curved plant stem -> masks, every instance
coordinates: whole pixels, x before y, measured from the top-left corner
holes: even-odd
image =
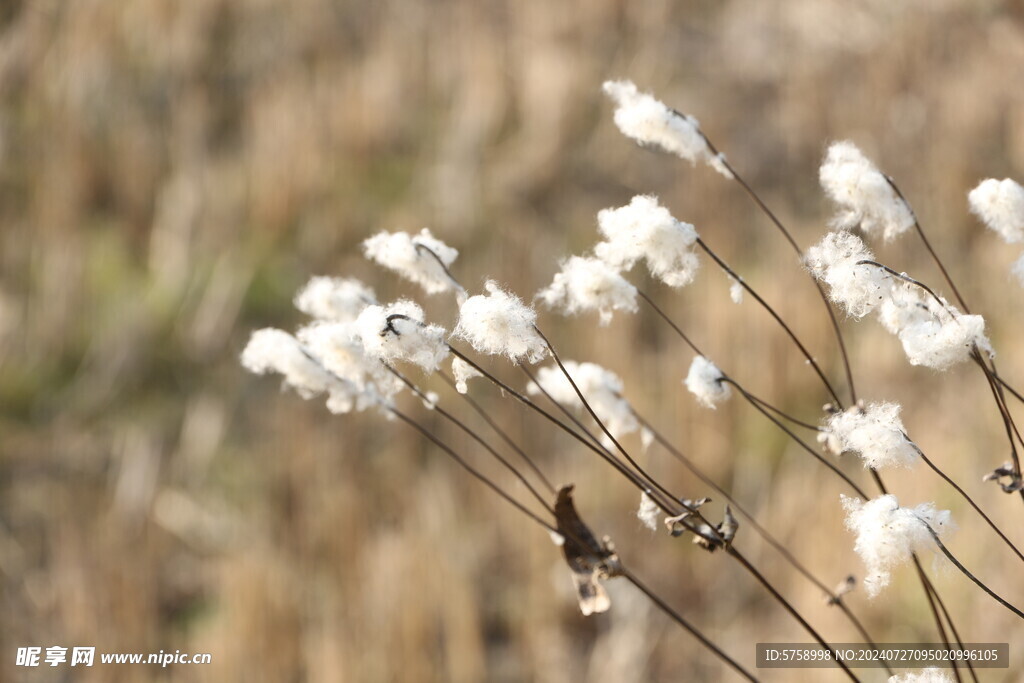
[[[455,380],[440,370],[437,374],[465,400],[470,406],[491,428],[502,440],[520,456],[531,470],[535,473],[552,496],[558,492],[539,467],[497,423],[493,419],[480,404],[467,393],[457,392]]]
[[[724,167],[747,195],[766,216],[782,235],[802,261],[803,251],[783,224],[767,206],[760,197],[718,150],[704,132],[700,131],[711,152],[718,157]],[[821,283],[814,277],[810,276],[827,311],[838,345],[851,397],[851,403],[856,405],[857,397],[849,356],[847,352],[838,320]]]
[[[554,510],[546,498],[539,493],[524,475],[520,472],[503,456],[499,453],[487,442],[466,424],[439,405],[434,405],[433,410],[456,426],[485,449],[519,480],[550,514],[554,515]],[[429,397],[414,383],[404,376],[401,372],[389,365],[385,364],[386,368],[415,394],[424,401],[430,401]]]
[[[729,275],[735,279],[771,316],[782,328],[794,343],[800,352],[814,370],[838,407],[842,409],[842,402],[826,375],[794,332],[775,310],[751,287],[730,268],[715,252],[710,249],[702,239],[698,237],[695,243]]]
[[[621,575],[643,593],[666,614],[694,636],[701,643],[746,680],[756,682],[758,679],[710,641],[675,610],[667,604],[630,571],[622,566]]]

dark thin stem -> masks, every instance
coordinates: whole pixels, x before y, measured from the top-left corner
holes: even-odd
[[[935,584],[926,578],[928,586],[936,601],[944,618],[948,625],[958,646],[961,650],[965,649],[964,643],[953,621],[944,601],[939,594]],[[977,683],[977,677],[972,664],[968,658],[965,663],[973,681]]]
[[[547,337],[534,325],[534,330],[540,335],[552,357],[562,373],[571,385],[574,391],[588,413],[604,434],[612,443],[619,452],[640,475],[654,487],[673,500],[678,500],[670,491],[659,483],[635,460],[613,435],[588,402],[572,377],[563,364],[559,356]]]
[[[939,612],[936,602],[937,595],[933,590],[933,586],[921,567],[920,562],[916,554],[912,554],[912,559],[918,575],[919,580],[921,584],[944,646],[948,649],[951,649],[951,643]],[[961,681],[958,670],[955,664],[952,668],[957,681]]]
[[[642,427],[652,434],[655,440],[660,444],[695,476],[723,497],[731,505],[734,510],[746,519],[752,529],[767,543],[772,547],[799,573],[830,598],[830,604],[838,606],[851,623],[864,639],[866,643],[877,649],[877,645],[861,622],[843,601],[842,596],[838,595],[814,575],[779,541],[760,525],[754,516],[750,513],[730,494],[702,471],[698,466],[671,443],[648,421],[634,410],[633,413]],[[884,663],[886,670],[892,673],[889,665]]]
[[[513,498],[490,479],[472,466],[447,445],[426,428],[394,407],[387,407],[388,412],[413,428],[447,454],[472,476],[484,484],[507,502],[552,533],[560,533],[556,528],[539,517]]]
[[[746,680],[756,682],[758,679],[708,639],[675,610],[666,603],[631,572],[623,567],[621,571],[622,576],[642,592],[667,615],[675,621],[692,635],[701,643]]]
[[[771,584],[734,546],[729,545],[725,547],[726,552],[736,559],[747,571],[759,581],[762,585],[803,627],[819,644],[831,653],[834,660],[843,670],[851,680],[855,681],[859,680],[842,660],[835,651],[799,613]]]
[[[641,591],[659,608],[690,633],[705,647],[731,667],[747,680],[756,682],[758,680],[666,603],[659,595],[649,588],[632,573],[620,565],[620,574]],[[388,411],[413,428],[440,448],[473,476],[483,483],[533,521],[552,533],[557,534],[563,533],[538,517],[512,498],[493,482],[472,467],[453,450],[424,427],[398,410],[390,407]]]
[[[834,464],[825,458],[817,451],[801,439],[791,430],[777,418],[764,408],[738,384],[727,377],[723,377],[720,381],[729,383],[739,391],[748,402],[775,424],[801,447],[843,480],[862,498],[867,501],[868,497],[864,491]]]
[[[952,315],[946,302],[928,286],[904,273],[897,272],[892,268],[881,263],[870,259],[863,259],[856,262],[856,265],[869,265],[880,269],[892,276],[903,281],[913,285],[927,292],[941,307]]]
[[[814,370],[838,407],[842,410],[842,402],[826,375],[794,332],[783,320],[773,307],[769,304],[751,287],[741,278],[713,251],[698,237],[696,242],[708,256],[712,258],[725,272],[739,282],[742,287],[761,305],[782,328],[794,343],[798,349]]]
[[[1024,562],[1024,556],[1021,552],[966,492],[954,481],[949,477],[928,458],[919,447],[911,441],[911,442],[918,454],[925,463],[929,467],[959,493],[996,533],[1011,550]]]
[[[691,340],[661,308],[657,306],[649,296],[637,287],[637,293],[677,334],[698,356],[705,356]]]
[[[1004,388],[1019,401],[1024,404],[1024,395],[1023,395],[1008,384],[997,373],[993,372],[993,375],[999,384]]]
[[[762,406],[773,412],[788,421],[812,431],[819,432],[825,431],[820,426],[805,422],[788,414],[764,400],[752,394],[749,394],[750,398]]]
[[[647,493],[651,488],[638,475],[627,467],[616,458],[596,446],[549,412],[487,371],[470,358],[453,347],[449,346],[452,353],[467,363],[487,379],[521,403],[543,417],[603,459],[611,465],[624,476],[639,490]],[[674,515],[679,511],[673,510]]]
[[[789,231],[761,199],[760,197],[719,152],[704,132],[700,131],[701,135],[714,155],[718,156],[722,164],[749,197],[768,218],[779,231],[797,254],[799,258],[803,259],[803,252]],[[812,280],[827,311],[838,345],[851,397],[851,403],[856,404],[857,398],[849,356],[847,352],[838,320],[821,283],[811,275]]]
[[[966,568],[948,549],[941,541],[933,528],[924,519],[918,518],[926,527],[942,553],[951,562],[968,578],[991,597],[1008,610],[1020,618],[1024,620],[1024,612],[1003,599]]]
[[[914,219],[914,227],[918,235],[948,284],[965,313],[970,313],[970,309],[961,295],[944,265],[933,248],[918,220],[915,212],[893,179],[889,176],[885,175],[886,180],[895,193],[911,213]]]
[[[554,515],[554,509],[545,497],[538,492],[525,476],[520,472],[503,456],[499,453],[483,438],[459,419],[440,406],[435,404],[433,410],[449,421],[483,447],[523,484],[550,514]],[[430,401],[429,397],[414,383],[390,365],[384,364],[387,369],[413,392],[424,401]]]
[[[445,274],[458,290],[464,292],[464,288],[452,274],[449,269],[439,256],[431,249],[425,245],[414,240],[414,246],[417,251],[425,252],[435,260]]]
[[[556,494],[556,489],[535,462],[491,417],[482,406],[467,393],[458,392],[455,381],[442,371],[437,372],[443,381],[453,388],[505,443],[517,453],[537,476],[552,495]]]
[[[1005,400],[1005,396],[1002,392],[999,384],[978,351],[974,349],[972,353],[972,358],[984,373],[994,397],[1003,420],[1009,442],[1014,469],[1019,477],[1021,473],[1021,465],[1014,437],[1023,444],[1024,443],[1013,419]],[[1024,501],[1024,490],[1020,490],[1020,496]]]

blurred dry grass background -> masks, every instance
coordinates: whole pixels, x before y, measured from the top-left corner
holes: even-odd
[[[633,681],[718,680],[722,666],[625,586],[611,585],[613,611],[588,621],[579,616],[559,554],[547,538],[401,427],[371,415],[339,418],[240,370],[236,358],[252,328],[299,323],[289,299],[311,274],[347,274],[369,279],[384,297],[416,292],[360,261],[358,243],[377,230],[430,228],[462,252],[456,272],[472,290],[492,276],[527,296],[550,280],[558,256],[582,251],[595,240],[594,214],[639,192],[656,193],[781,309],[838,379],[836,354],[813,290],[765,219],[722,177],[629,145],[615,130],[598,86],[605,78],[628,77],[694,116],[806,246],[819,238],[828,210],[816,185],[817,164],[828,140],[851,137],[900,183],[973,306],[987,315],[1004,374],[1024,384],[1020,289],[1006,274],[1015,255],[967,215],[965,192],[983,177],[1024,176],[1024,5],[993,0],[587,1],[543,2],[260,0],[5,0],[0,12],[0,680],[48,680],[51,672],[14,669],[17,646],[95,645],[100,651],[210,651],[212,666],[101,667],[73,673],[81,681]],[[629,398],[730,489],[828,583],[862,569],[840,520],[837,482],[737,401],[713,413],[698,408],[679,384],[691,357],[652,316],[622,317],[595,335],[594,319],[564,321],[546,313],[541,319],[566,357],[603,363],[624,377]],[[494,413],[527,443],[556,481],[576,481],[581,512],[599,533],[610,533],[634,570],[740,660],[751,664],[755,641],[805,641],[807,636],[728,561],[638,529],[635,495],[603,466],[478,384]],[[1021,503],[978,481],[1007,455],[982,378],[968,367],[938,375],[906,364],[895,340],[867,321],[846,324],[862,395],[904,402],[907,427],[926,451],[973,494],[1019,544]],[[825,397],[780,334],[751,303],[730,304],[725,276],[707,265],[694,288],[658,297],[722,366],[764,395],[813,420]],[[921,468],[889,478],[904,503],[932,500],[956,510],[962,529],[951,547],[995,588],[1021,602],[1020,567],[934,477]],[[1024,628],[953,572],[937,578],[967,641],[1011,641],[1016,667],[1024,666]],[[882,599],[851,601],[882,641],[935,641],[918,585],[903,570]],[[814,590],[741,528],[740,543],[830,639],[857,639]],[[912,237],[878,250],[883,261],[938,285],[938,277]],[[694,497],[707,493],[654,448],[646,460],[671,486]],[[833,680],[826,674],[767,673],[767,680]],[[438,321],[452,321],[450,301],[429,303]],[[1016,681],[1013,670],[986,674],[983,680]]]

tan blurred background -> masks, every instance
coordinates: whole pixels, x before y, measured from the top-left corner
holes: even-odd
[[[595,242],[595,213],[641,192],[658,194],[676,216],[689,222],[787,317],[841,385],[835,347],[812,288],[784,244],[736,187],[713,172],[635,147],[616,132],[599,83],[623,76],[700,119],[705,130],[807,246],[820,237],[830,210],[817,187],[817,166],[828,140],[850,137],[900,183],[974,308],[986,314],[1004,374],[1024,385],[1020,289],[1006,274],[1016,255],[967,215],[965,193],[983,177],[1024,177],[1024,5],[993,0],[587,1],[541,2],[258,0],[4,0],[0,13],[0,679],[110,681],[709,681],[727,677],[724,667],[626,585],[611,584],[612,612],[585,620],[578,612],[560,555],[547,537],[403,428],[371,414],[341,418],[241,369],[236,358],[253,328],[301,324],[290,298],[311,274],[362,276],[384,297],[420,293],[360,260],[359,241],[380,229],[431,230],[462,253],[454,271],[472,291],[492,276],[527,297],[550,280],[559,258]],[[827,584],[863,570],[839,513],[840,483],[737,400],[713,412],[699,409],[679,384],[692,357],[651,315],[621,316],[596,334],[593,317],[566,322],[545,311],[540,320],[566,357],[603,363],[625,378],[628,398],[748,506]],[[692,621],[749,667],[758,641],[804,642],[808,637],[727,558],[639,528],[634,492],[587,454],[478,383],[473,392],[536,454],[553,480],[578,483],[577,505],[597,532],[611,534],[628,564]],[[941,375],[907,365],[895,340],[871,320],[845,323],[862,396],[901,401],[909,433],[1022,544],[1021,503],[979,479],[1007,458],[1005,439],[980,374],[966,366]],[[730,304],[726,277],[706,264],[696,286],[673,294],[637,277],[724,369],[805,419],[817,420],[825,395],[776,328],[752,303]],[[986,582],[1021,604],[1021,566],[934,476],[920,468],[888,477],[903,503],[933,500],[954,510],[962,528],[950,545]],[[17,669],[15,650],[30,645],[91,645],[108,652],[210,652],[212,666]],[[919,586],[905,568],[879,600],[855,593],[849,602],[880,641],[936,641]],[[936,578],[966,641],[1010,641],[1016,667],[1024,667],[1024,627],[952,571]],[[857,640],[847,623],[753,534],[742,528],[737,542],[832,641]],[[916,240],[877,248],[886,263],[940,285]],[[644,459],[665,482],[691,498],[709,493],[656,448]],[[436,426],[513,492],[523,493],[469,444]],[[428,307],[438,322],[452,323],[453,304],[439,296]],[[764,673],[765,680],[839,680],[789,671]],[[1005,670],[982,675],[985,681],[1020,680]],[[871,488],[857,461],[841,466]]]

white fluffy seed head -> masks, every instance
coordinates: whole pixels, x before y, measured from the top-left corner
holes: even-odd
[[[855,405],[844,411],[833,414],[826,422],[825,429],[836,440],[831,446],[841,452],[855,452],[863,459],[865,467],[880,469],[888,467],[909,467],[917,460],[918,452],[911,441],[905,436],[905,430],[899,415],[901,407],[894,403],[873,403],[865,406]]]
[[[979,315],[964,315],[943,299],[939,301],[919,288],[908,283],[901,283],[893,286],[889,296],[878,309],[879,320],[889,332],[897,335],[911,364],[921,365],[942,371],[969,359],[974,348],[991,356],[995,354],[986,335],[984,318]]]
[[[332,386],[332,378],[319,364],[304,353],[302,346],[296,338],[284,331],[272,328],[264,328],[253,333],[241,356],[242,365],[251,372],[258,374],[273,372],[283,375],[285,383],[306,399],[326,391]]]
[[[656,532],[658,528],[658,520],[660,509],[650,496],[643,491],[637,513],[637,518],[649,529],[653,532]]]
[[[605,325],[611,321],[614,309],[631,313],[637,310],[637,289],[621,276],[619,272],[600,259],[573,256],[563,262],[560,272],[556,274],[551,285],[537,293],[537,297],[551,308],[558,309],[569,315],[596,310],[600,315],[600,324]]]
[[[713,362],[703,356],[695,356],[692,362],[684,382],[688,390],[695,396],[699,403],[708,408],[715,409],[717,404],[728,399],[731,395],[731,387],[723,381],[724,375]]]
[[[946,671],[936,668],[927,668],[916,672],[907,672],[891,676],[888,680],[888,683],[953,683],[954,679]]]
[[[365,307],[377,303],[374,290],[355,278],[340,278],[321,276],[312,277],[296,296],[294,303],[299,310],[317,319],[339,322],[348,322],[354,320]]]
[[[281,330],[268,328],[254,332],[242,356],[242,365],[251,371],[260,374],[275,372],[284,376],[285,384],[307,399],[324,392],[328,393],[327,407],[334,413],[345,413],[387,403],[388,397],[377,391],[375,386],[359,385],[332,374],[314,349],[306,347],[300,340]]]
[[[456,388],[459,393],[464,394],[468,393],[468,381],[474,378],[484,376],[475,367],[458,357],[453,355],[451,366]]]
[[[535,328],[536,314],[534,310],[523,303],[518,297],[503,290],[492,280],[484,283],[488,294],[470,297],[461,305],[459,321],[452,335],[467,340],[478,352],[490,355],[504,355],[514,362],[527,361],[535,364],[547,355],[546,344]]]
[[[388,372],[378,360],[368,356],[355,323],[343,323],[318,321],[299,329],[297,334],[299,341],[320,364],[334,376],[369,396],[389,398],[398,393],[403,386],[399,380]]]
[[[398,361],[409,362],[419,366],[425,373],[434,373],[449,354],[446,338],[446,331],[443,327],[425,324],[423,310],[413,301],[402,300],[385,306],[368,306],[361,312],[354,324],[354,328],[363,346],[364,351],[369,357],[389,364]]]
[[[428,293],[432,294],[452,291],[460,294],[463,290],[450,276],[446,271],[454,262],[458,255],[458,251],[435,238],[428,229],[424,228],[415,236],[402,232],[389,233],[381,232],[363,242],[364,254],[371,260],[420,285]]]
[[[866,502],[841,495],[842,504],[847,514],[846,525],[856,536],[854,549],[861,558],[867,569],[864,585],[869,597],[875,597],[891,580],[890,570],[910,559],[912,553],[935,549],[936,545],[929,530],[928,525],[941,537],[954,528],[949,511],[938,511],[932,503],[921,504],[913,508],[901,508],[895,495],[887,494]]]
[[[628,401],[623,396],[623,381],[614,373],[594,363],[563,361],[564,367],[601,421],[616,438],[638,431],[639,423]],[[527,392],[532,395],[541,394],[541,388],[556,401],[564,406],[582,409],[582,405],[572,385],[556,365],[539,369],[536,375],[537,384],[532,382],[527,386]]]
[[[807,267],[815,278],[827,284],[831,300],[842,306],[851,317],[860,318],[872,311],[887,298],[892,287],[892,277],[882,269],[872,265],[858,263],[865,260],[874,260],[873,255],[860,238],[852,233],[843,230],[828,233],[820,243],[808,249],[806,256]]]
[[[629,205],[614,209],[604,209],[598,213],[599,230],[606,240],[596,245],[595,252],[598,258],[617,270],[630,270],[638,260],[644,260],[653,276],[672,287],[681,287],[693,281],[700,263],[692,249],[698,237],[693,225],[676,220],[665,208],[660,206],[656,197],[639,195],[632,198]]]
[[[603,90],[617,105],[614,115],[614,121],[621,132],[641,145],[656,147],[694,163],[704,161],[727,177],[732,177],[722,157],[713,153],[701,132],[697,118],[676,112],[649,94],[641,93],[631,81],[608,81],[603,84]]]
[[[833,218],[833,225],[841,229],[861,228],[868,235],[879,234],[887,241],[901,234],[914,225],[915,219],[909,206],[896,193],[884,175],[861,152],[854,144],[848,141],[832,143],[819,170],[820,182],[827,195],[838,205],[839,211]]]
[[[991,229],[995,231],[1009,244],[1024,242],[1024,187],[1008,178],[1002,180],[986,179],[968,193],[968,200],[971,211]]]

